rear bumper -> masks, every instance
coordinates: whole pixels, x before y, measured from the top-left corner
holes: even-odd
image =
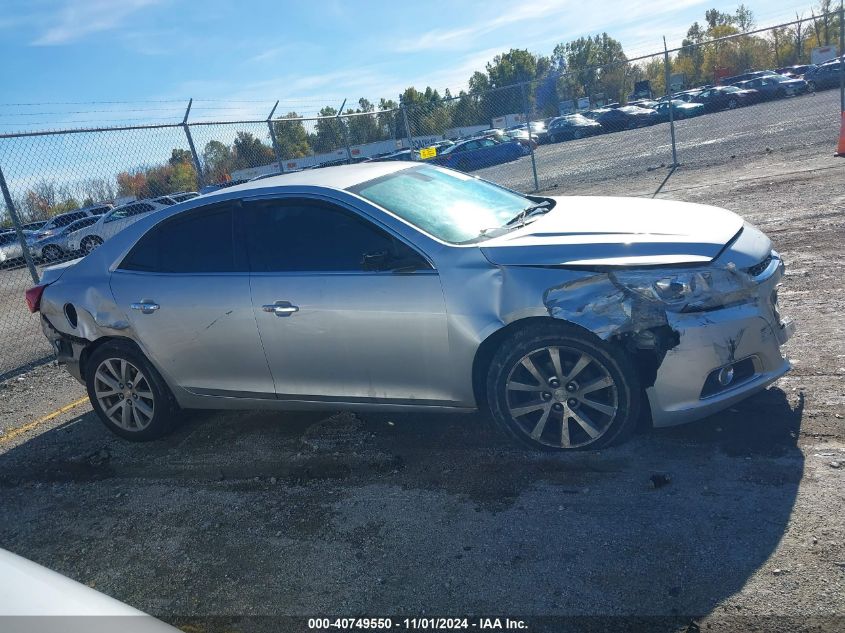
[[[781,353],[780,347],[793,335],[795,325],[789,320],[780,318],[776,304],[776,288],[783,273],[783,263],[776,258],[771,265],[774,269],[763,274],[756,296],[749,303],[704,313],[669,315],[669,326],[680,335],[679,345],[668,351],[658,370],[654,385],[647,390],[654,426],[661,427],[685,423],[711,415],[765,388],[792,368],[789,362]],[[736,366],[742,361],[753,364],[753,372],[739,377],[732,383],[718,387],[718,392],[704,393],[708,377],[715,372]]]

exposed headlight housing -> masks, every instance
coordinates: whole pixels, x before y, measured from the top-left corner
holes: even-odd
[[[612,273],[611,278],[621,287],[640,296],[647,301],[663,304],[668,310],[676,312],[690,312],[710,310],[747,300],[753,293],[755,287],[750,278],[731,264],[724,268],[695,268],[673,269],[627,270]]]

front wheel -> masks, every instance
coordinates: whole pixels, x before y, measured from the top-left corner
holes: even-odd
[[[62,258],[63,252],[61,248],[55,245],[48,245],[44,247],[42,254],[44,259],[51,262]]]
[[[639,409],[639,385],[635,371],[623,353],[580,328],[563,323],[549,323],[520,330],[504,342],[492,360],[487,379],[488,405],[493,418],[509,436],[535,449],[559,451],[600,448],[626,439],[635,428]]]
[[[157,371],[133,344],[119,341],[105,344],[94,352],[86,363],[86,387],[92,406],[106,427],[119,436],[132,441],[145,441],[157,438],[171,431],[174,425],[178,408],[166,384]]]
[[[730,109],[736,109],[739,105],[737,100],[733,99],[730,99],[727,103],[727,108]]]
[[[98,236],[90,236],[85,238],[84,238],[80,246],[82,251],[87,255],[97,249],[103,242],[102,238]]]

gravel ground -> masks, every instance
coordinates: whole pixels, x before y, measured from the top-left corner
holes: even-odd
[[[282,616],[465,616],[471,614],[527,618],[531,630],[776,631],[840,631],[845,629],[845,336],[845,281],[841,273],[841,245],[845,239],[845,162],[826,153],[787,161],[776,151],[737,161],[726,178],[725,166],[695,165],[642,172],[600,182],[587,179],[566,193],[651,195],[721,205],[741,214],[768,232],[787,261],[788,273],[780,295],[783,313],[796,319],[798,331],[786,348],[796,368],[768,390],[719,415],[675,430],[644,430],[622,447],[571,456],[538,455],[514,449],[490,430],[483,416],[237,413],[189,412],[175,436],[136,446],[110,436],[84,405],[28,429],[24,425],[85,394],[62,370],[48,364],[1,384],[0,404],[0,545],[190,631],[301,630],[305,624]]]

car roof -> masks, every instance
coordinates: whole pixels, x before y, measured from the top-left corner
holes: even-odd
[[[251,181],[225,189],[219,192],[212,192],[203,196],[206,201],[214,197],[227,197],[234,192],[247,192],[282,186],[313,186],[344,190],[364,182],[413,167],[419,163],[395,162],[374,162],[328,167],[316,170],[308,170],[283,174],[256,181]]]

